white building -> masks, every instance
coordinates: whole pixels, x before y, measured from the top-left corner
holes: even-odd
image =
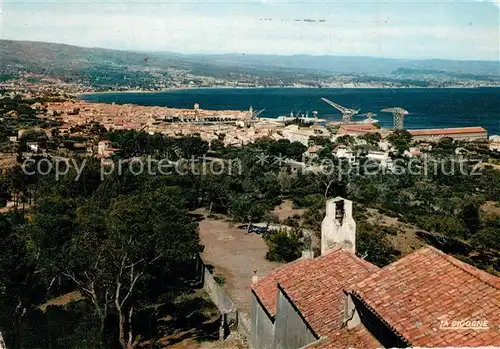
[[[311,130],[303,129],[299,129],[298,125],[290,125],[286,127],[285,127],[282,132],[284,138],[288,139],[291,142],[299,142],[307,146],[308,146],[309,137],[314,135],[314,134]]]
[[[38,153],[38,150],[39,146],[37,142],[27,142],[26,144],[30,150],[36,153],[37,151]]]
[[[489,137],[489,143],[490,141],[489,149],[492,151],[500,152],[500,136],[496,135]]]
[[[339,159],[345,159],[351,164],[355,162],[356,161],[356,157],[353,151],[345,146],[340,146],[332,153]]]
[[[379,148],[383,151],[387,151],[391,150],[392,146],[391,143],[384,139],[382,140],[380,140],[378,144]]]
[[[371,161],[379,163],[382,168],[392,169],[393,167],[393,162],[391,158],[390,157],[388,152],[380,151],[369,151],[367,155],[367,159]]]
[[[410,147],[409,150],[404,151],[403,155],[404,155],[410,158],[415,157],[420,157],[422,154],[419,148],[417,147]]]

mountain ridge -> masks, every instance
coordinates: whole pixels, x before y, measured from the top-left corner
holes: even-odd
[[[65,44],[30,41],[0,40],[0,74],[10,74],[17,71],[55,76],[67,81],[83,82],[92,85],[120,86],[132,81],[138,81],[137,86],[143,86],[151,77],[171,79],[177,74],[189,74],[186,79],[201,76],[230,81],[254,80],[258,85],[265,81],[267,85],[288,85],[307,80],[311,82],[345,76],[370,77],[395,80],[408,81],[459,79],[489,81],[500,81],[500,63],[493,61],[470,61],[437,59],[417,60],[355,56],[310,55],[304,54],[286,55],[238,54],[186,54],[170,52],[128,51],[95,47],[91,48]]]

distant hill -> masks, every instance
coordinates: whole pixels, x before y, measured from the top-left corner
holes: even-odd
[[[500,63],[493,61],[466,61],[433,59],[429,60],[411,60],[349,56],[324,56],[302,55],[281,55],[226,54],[222,55],[192,55],[178,56],[193,62],[208,62],[219,65],[226,66],[267,67],[277,67],[287,69],[303,69],[321,71],[340,74],[350,74],[354,73],[378,76],[385,76],[391,74],[399,69],[412,69],[441,71],[453,73],[457,73],[500,76]]]
[[[263,80],[271,84],[279,80],[282,83],[292,83],[296,80],[305,79],[314,79],[339,75],[386,77],[393,79],[411,79],[452,77],[452,78],[496,80],[500,78],[500,63],[489,61],[417,60],[408,60],[362,57],[295,55],[288,56],[247,54],[189,55],[170,53],[134,52],[97,48],[86,48],[61,44],[25,41],[0,40],[0,73],[7,77],[19,71],[43,74],[59,77],[65,80],[88,83],[94,86],[136,86],[148,87],[152,80],[177,78],[171,73],[177,71],[187,72],[195,76],[204,76],[222,78],[230,81],[256,78],[261,84]]]
[[[165,56],[155,62],[146,62],[144,59],[148,54],[140,53],[98,48],[87,48],[62,44],[40,42],[22,41],[0,40],[0,69],[4,70],[7,67],[11,67],[24,68],[37,73],[58,74],[62,74],[95,66],[111,66],[124,67],[137,66],[141,67],[152,66],[182,68],[186,68],[180,60],[176,60],[170,59]]]
[[[45,69],[73,69],[79,67],[85,67],[97,64],[124,65],[147,65],[144,59],[146,55],[142,53],[115,50],[98,48],[88,48],[62,44],[40,42],[22,41],[0,40],[0,61],[1,66],[12,64],[37,69],[41,71]],[[165,58],[161,63],[166,64],[174,64],[179,63]]]

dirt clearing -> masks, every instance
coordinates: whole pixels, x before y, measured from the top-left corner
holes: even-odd
[[[222,216],[217,216],[221,219],[207,218],[206,210],[198,210],[193,213],[202,215],[206,218],[198,222],[201,241],[205,247],[204,251],[202,255],[205,262],[214,266],[214,274],[223,276],[225,281],[223,287],[227,294],[235,303],[239,310],[247,313],[250,311],[251,297],[250,286],[254,268],[257,270],[257,275],[262,277],[266,275],[272,270],[283,264],[269,261],[264,258],[268,250],[267,246],[260,235],[253,233],[246,234],[245,226],[238,228],[238,225],[234,225]]]

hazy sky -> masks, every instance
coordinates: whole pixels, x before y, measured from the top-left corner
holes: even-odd
[[[500,8],[498,0],[426,1],[389,0],[385,1],[312,0],[304,1],[242,0],[233,1],[187,0],[83,1],[41,0],[37,1],[1,0],[2,4],[1,38],[9,39],[57,42],[83,46],[156,51],[172,51],[186,53],[221,53],[312,54],[355,55],[402,58],[430,58],[500,60]]]

